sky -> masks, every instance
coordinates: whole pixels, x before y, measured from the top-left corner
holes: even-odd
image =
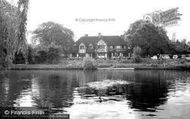
[[[75,35],[74,39],[75,41],[86,34],[91,35],[98,35],[99,32],[103,35],[121,35],[128,30],[130,24],[137,20],[142,19],[145,14],[150,13],[154,11],[161,10],[166,10],[172,8],[179,7],[179,11],[183,14],[182,19],[179,23],[180,24],[173,26],[165,28],[168,32],[168,36],[171,37],[174,32],[176,34],[176,38],[181,39],[186,38],[190,42],[190,31],[188,28],[190,25],[190,14],[188,13],[190,9],[188,0],[30,0],[28,16],[28,22],[27,27],[28,31],[32,31],[36,29],[40,24],[44,22],[51,21],[61,24],[65,27],[69,28],[73,31]],[[9,0],[13,2],[15,0]],[[94,21],[89,21],[92,20]]]

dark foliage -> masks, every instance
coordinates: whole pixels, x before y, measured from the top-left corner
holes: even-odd
[[[34,63],[39,64],[40,63],[44,63],[53,64],[58,63],[60,54],[59,51],[59,49],[58,48],[50,47],[49,47],[48,51],[41,50],[37,52],[37,55],[35,56],[34,57],[35,60]]]
[[[153,24],[152,23],[141,20],[139,20],[132,24],[131,24],[130,28],[127,33],[126,33],[129,44],[133,47],[138,46],[142,49],[142,55],[145,56],[152,55],[169,53],[170,52],[169,45],[169,39],[167,35],[165,30],[161,27],[158,27]]]
[[[18,53],[17,54],[16,52],[15,57],[13,61],[14,64],[24,64],[25,63],[25,59],[23,53],[21,52]]]
[[[69,29],[65,27],[64,27],[60,24],[52,22],[44,22],[46,23],[42,23],[33,33],[34,34],[33,38],[33,42],[39,41],[41,47],[43,47],[47,48],[53,44],[57,46],[61,47],[62,52],[66,55],[69,54],[72,49],[74,44],[74,40],[73,39],[74,33]],[[37,39],[39,40],[36,40]]]

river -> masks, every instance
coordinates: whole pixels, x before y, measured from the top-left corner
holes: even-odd
[[[69,114],[71,119],[141,119],[189,119],[190,115],[190,72],[180,71],[164,71],[152,70],[154,71],[144,70],[137,71],[131,70],[109,70],[87,71],[57,71],[49,70],[45,71],[41,70],[42,71],[0,71],[0,107],[32,107],[39,108],[47,107],[50,109],[54,110],[54,113],[65,114]],[[108,95],[109,91],[102,97],[103,101],[99,101],[98,95],[94,94],[89,94],[88,91],[78,91],[77,89],[84,86],[90,82],[108,80],[121,80],[129,82],[129,83],[121,93],[115,92],[112,91],[112,95]]]

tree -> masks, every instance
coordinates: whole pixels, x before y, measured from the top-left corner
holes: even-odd
[[[25,32],[18,26],[26,26],[26,17],[22,17],[22,16],[26,16],[28,7],[26,7],[28,4],[29,3],[24,1],[29,1],[27,0],[20,0],[18,1],[23,1],[24,7],[23,5],[22,9],[19,8],[19,4],[20,4],[21,7],[21,3],[19,3],[18,4],[18,6],[14,6],[10,4],[6,1],[4,0],[0,0],[0,36],[1,42],[0,40],[1,52],[0,56],[1,62],[1,66],[5,67],[11,64],[12,64],[12,62],[15,57],[15,53],[17,52],[19,53],[22,48],[25,48],[23,44],[26,44],[26,40],[25,37]],[[20,35],[18,34],[22,33],[22,35]],[[25,14],[26,15],[21,15],[21,14]],[[25,39],[25,40],[23,40],[21,39]],[[21,21],[23,22],[20,22]],[[26,32],[26,29],[25,30]],[[21,37],[18,37],[19,36]]]
[[[53,47],[49,47],[49,50],[47,56],[48,63],[53,64],[54,63],[58,63],[59,57],[59,50],[60,52],[59,48]]]
[[[137,21],[132,24],[131,25],[129,29],[125,35],[127,36],[126,38],[129,43],[132,47],[139,46],[142,50],[142,54],[143,56],[154,55],[158,54],[169,53],[169,39],[167,35],[165,30],[161,27],[156,26],[153,24],[147,21],[146,21],[141,20]]]
[[[27,14],[28,10],[29,0],[18,0],[18,13],[19,17],[18,22],[19,26],[18,35],[18,41],[20,42],[17,49],[20,50],[22,50],[20,51],[24,53],[23,54],[26,60],[25,60],[27,64],[28,60],[27,58],[28,52],[27,52],[28,50],[26,36],[26,31],[27,31],[26,27],[27,23]]]
[[[16,13],[17,9],[15,6],[13,6],[6,1],[5,0],[1,0],[0,3],[0,36],[1,42],[0,40],[1,50],[1,66],[5,67],[12,63],[12,59],[14,58],[14,54],[16,51],[16,47],[14,47],[18,44],[17,35],[18,27],[17,20],[18,22],[17,11]]]
[[[186,39],[184,39],[180,41],[178,39],[176,42],[172,42],[173,48],[172,50],[176,53],[174,54],[186,54],[190,53],[190,45],[189,47],[187,42],[186,44]]]
[[[68,54],[74,43],[74,42],[73,38],[74,34],[70,29],[64,27],[60,24],[52,22],[44,22],[46,23],[42,23],[33,33],[34,34],[33,38],[33,41],[39,42],[40,47],[47,47],[53,43],[54,44],[58,46],[62,47],[62,50],[64,54]]]
[[[28,56],[27,54],[28,58],[27,57],[28,61],[29,64],[34,64],[35,63],[34,60],[35,60],[34,57],[34,47],[33,49],[32,45],[28,45]]]
[[[28,52],[29,56],[28,54],[29,64],[32,60],[32,63],[41,64],[41,63],[44,64],[42,63],[54,64],[59,62],[61,48],[63,48],[52,43],[50,45],[44,48],[45,47],[37,46],[33,48],[31,48],[30,47],[31,51],[30,50],[28,51],[29,53]]]

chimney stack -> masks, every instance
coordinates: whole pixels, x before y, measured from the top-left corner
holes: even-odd
[[[102,34],[100,33],[98,33],[98,37],[101,38],[102,36]]]

